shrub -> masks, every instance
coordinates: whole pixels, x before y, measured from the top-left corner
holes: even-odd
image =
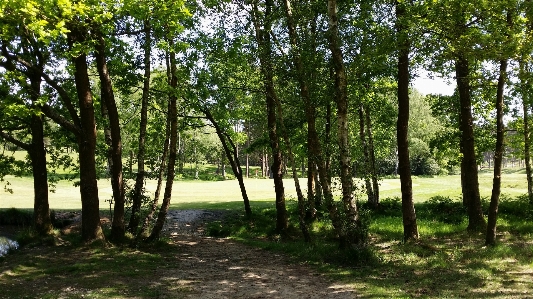
[[[533,220],[533,205],[529,201],[528,195],[526,194],[513,198],[503,194],[500,196],[499,212],[503,214],[510,215],[522,218],[526,220]]]
[[[452,200],[451,198],[443,196],[435,196],[430,198],[427,202],[422,205],[422,210],[426,210],[428,218],[437,220],[437,221],[450,224],[457,224],[462,223],[466,216],[466,210],[462,203],[462,202]]]
[[[5,225],[31,226],[33,222],[33,212],[25,211],[14,208],[11,208],[0,212],[0,224]]]

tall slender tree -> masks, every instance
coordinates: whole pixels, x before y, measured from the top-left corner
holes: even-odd
[[[416,214],[413,202],[411,172],[409,153],[408,135],[409,113],[409,84],[410,80],[409,61],[410,45],[409,41],[406,3],[403,1],[396,1],[396,25],[398,45],[398,88],[397,92],[398,98],[397,142],[398,146],[399,169],[402,197],[402,209],[404,232],[404,240],[406,241],[419,238],[418,229],[416,219]]]

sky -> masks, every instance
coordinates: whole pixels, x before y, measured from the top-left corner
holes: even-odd
[[[452,95],[454,91],[455,87],[455,83],[450,85],[448,85],[442,78],[436,77],[432,78],[428,78],[427,74],[422,74],[412,82],[414,88],[415,88],[421,93],[425,95],[430,94],[435,94]]]

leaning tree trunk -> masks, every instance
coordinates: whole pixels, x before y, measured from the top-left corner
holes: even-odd
[[[337,122],[340,168],[340,177],[342,188],[342,200],[347,218],[345,220],[347,224],[347,238],[341,241],[345,241],[349,244],[360,244],[364,241],[359,228],[360,224],[357,207],[353,195],[353,184],[351,172],[350,149],[348,139],[349,133],[347,80],[339,35],[337,8],[337,0],[328,0],[328,39],[334,67],[335,87],[335,98],[337,109]]]
[[[463,148],[463,163],[462,167],[464,172],[463,191],[463,195],[467,204],[468,216],[469,220],[468,229],[474,231],[484,229],[486,224],[483,215],[479,190],[478,174],[477,167],[473,127],[472,108],[470,90],[470,84],[469,80],[470,72],[469,64],[468,60],[459,54],[455,62],[456,75],[460,101],[460,106],[461,110],[460,115],[461,119],[460,124],[462,134],[461,137]]]
[[[105,238],[101,227],[96,169],[95,155],[96,143],[96,127],[93,100],[87,66],[87,55],[82,53],[73,58],[74,68],[74,79],[78,98],[80,114],[80,135],[78,136],[80,177],[80,188],[82,207],[82,241],[89,242],[96,240],[101,240]],[[73,27],[69,35],[72,46],[76,42],[84,42],[83,33],[79,32],[77,28]]]
[[[166,162],[169,150],[170,136],[170,118],[167,117],[165,129],[165,139],[163,147],[163,151],[161,156],[156,188],[154,194],[154,198],[151,204],[150,209],[145,218],[141,229],[138,234],[137,238],[145,238],[149,236],[149,227],[153,220],[155,212],[158,206],[159,202],[160,194],[165,172]],[[171,110],[170,109],[170,101],[167,106],[167,111]]]
[[[279,137],[277,132],[276,117],[276,95],[274,87],[274,83],[272,59],[271,40],[270,36],[271,32],[272,14],[273,0],[266,0],[266,6],[263,20],[263,30],[261,26],[260,14],[256,0],[253,4],[253,20],[256,33],[256,39],[260,49],[260,57],[261,71],[263,76],[265,92],[267,112],[267,120],[271,151],[272,151],[273,161],[271,168],[271,173],[273,178],[276,197],[275,206],[276,204],[276,232],[281,233],[285,232],[288,227],[288,217],[286,209],[284,188],[283,184],[282,157],[279,144]]]
[[[170,86],[171,90],[169,98],[169,108],[167,117],[170,118],[170,133],[169,156],[167,171],[165,190],[163,200],[157,219],[155,226],[153,228],[148,240],[154,240],[158,239],[163,228],[170,204],[175,173],[175,167],[177,152],[177,108],[177,97],[174,91],[177,87],[177,77],[176,73],[177,71],[175,53],[171,51],[169,58],[171,79]],[[174,44],[170,43],[171,47]]]
[[[236,148],[233,143],[216,121],[208,108],[204,108],[203,111],[207,119],[211,122],[224,149],[224,153],[230,164],[233,172],[239,183],[239,185],[243,199],[245,211],[247,217],[251,217],[252,213],[249,200],[245,186],[244,182],[242,169],[240,165],[238,156],[236,152]],[[224,161],[221,161],[222,173],[225,178],[225,170]]]
[[[122,239],[125,233],[124,216],[125,193],[123,180],[122,147],[120,125],[119,115],[114,95],[111,78],[108,70],[105,51],[106,47],[104,38],[99,35],[96,47],[95,55],[101,86],[101,97],[107,109],[109,120],[109,124],[111,132],[111,153],[112,165],[111,174],[112,172],[111,181],[115,205],[111,233],[111,239],[118,240]]]
[[[403,3],[396,1],[396,16],[399,52],[398,63],[398,107],[397,136],[399,168],[402,198],[402,212],[404,232],[404,240],[418,239],[419,237],[416,218],[416,214],[413,202],[412,189],[411,170],[409,157],[408,136],[409,108],[409,83],[410,79],[409,66],[409,42],[407,34],[407,29],[404,24],[404,19],[406,16],[406,9]]]
[[[496,101],[496,120],[497,124],[496,133],[496,146],[494,154],[494,172],[492,193],[488,215],[488,221],[485,245],[495,245],[496,239],[496,225],[498,213],[499,199],[501,191],[501,178],[502,162],[504,147],[504,125],[503,121],[504,105],[504,90],[507,68],[507,60],[502,60],[500,63],[500,72],[498,82]]]
[[[130,219],[128,226],[128,230],[133,233],[136,231],[140,221],[140,217],[145,174],[145,146],[147,126],[147,116],[150,87],[151,65],[151,28],[149,20],[144,20],[144,33],[145,37],[144,46],[144,72],[142,96],[141,107],[141,113],[140,117],[138,146],[137,159],[138,167],[132,200],[132,207]]]

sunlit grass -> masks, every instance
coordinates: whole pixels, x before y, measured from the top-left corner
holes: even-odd
[[[242,202],[242,197],[237,180],[215,181],[185,180],[178,180],[174,182],[171,208],[178,209],[197,204],[216,207],[220,203]],[[423,202],[434,196],[444,196],[459,200],[461,192],[459,174],[450,176],[420,177],[413,177],[413,197],[416,202]],[[8,188],[13,190],[13,194],[5,192],[0,195],[0,208],[33,208],[33,185],[31,177],[17,177],[9,176],[5,178],[9,183]],[[56,184],[53,193],[50,193],[50,205],[52,209],[81,209],[79,187],[74,187],[72,181],[61,181]],[[275,196],[273,180],[249,178],[244,180],[248,196],[252,202],[273,200]],[[527,193],[527,182],[523,171],[509,171],[502,176],[502,194],[512,197]],[[380,198],[395,197],[401,197],[400,184],[399,179],[382,179],[380,183]],[[100,179],[98,183],[101,209],[109,209],[109,203],[105,201],[112,197],[112,191],[109,179]],[[480,172],[480,192],[482,197],[489,198],[492,190],[492,173],[488,170]],[[293,179],[284,179],[284,185],[287,198],[297,198]],[[153,196],[156,186],[156,180],[147,180],[147,189],[148,195]],[[307,179],[302,178],[299,183],[305,188]],[[134,182],[130,180],[128,184],[133,187]]]

